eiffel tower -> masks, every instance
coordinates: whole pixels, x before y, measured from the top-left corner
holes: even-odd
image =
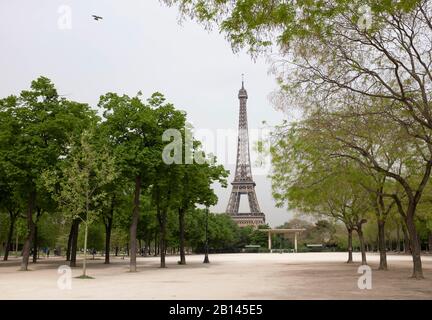
[[[239,92],[238,97],[240,101],[239,120],[239,128],[237,154],[235,177],[232,183],[232,189],[226,212],[240,227],[251,226],[256,228],[260,225],[265,224],[265,215],[261,211],[256,197],[255,188],[256,184],[253,180],[251,168],[249,149],[249,141],[247,115],[247,106],[246,106],[248,97],[247,92],[244,87],[244,81],[242,81],[242,86]],[[245,213],[239,213],[239,207],[242,194],[248,196],[249,212]]]

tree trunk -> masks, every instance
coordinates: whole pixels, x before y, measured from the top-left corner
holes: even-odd
[[[185,211],[184,209],[179,209],[178,213],[179,215],[179,227],[180,235],[179,239],[180,245],[180,264],[184,265],[186,264],[185,251],[185,227],[184,223]]]
[[[411,254],[411,247],[409,235],[407,229],[405,222],[402,226],[402,230],[404,235],[404,250],[405,254]]]
[[[379,219],[377,222],[378,226],[378,239],[380,258],[380,262],[378,270],[388,270],[387,263],[386,248],[385,243],[386,239],[385,238],[385,221]]]
[[[397,241],[397,245],[396,248],[397,252],[400,252],[401,250],[400,235],[400,228],[399,224],[397,224],[396,235],[397,240],[395,241]]]
[[[137,235],[137,227],[139,218],[140,204],[141,182],[141,177],[136,175],[135,182],[134,204],[132,218],[132,222],[130,228],[130,251],[131,249],[130,258],[130,272],[136,272],[136,257],[137,243],[136,239]]]
[[[39,255],[38,230],[38,224],[40,217],[42,213],[42,209],[40,207],[36,207],[36,219],[34,223],[34,229],[35,229],[34,233],[33,246],[33,263],[37,263],[37,259],[39,259]]]
[[[34,230],[33,247],[33,258],[32,262],[35,263],[37,263],[38,253],[38,232],[37,221],[34,225]]]
[[[157,208],[157,216],[159,224],[159,237],[160,235],[159,241],[160,265],[161,269],[166,267],[165,256],[166,258],[166,228],[167,212],[167,208],[162,208],[164,209]]]
[[[160,244],[159,248],[160,252],[160,266],[161,268],[165,268],[166,266],[165,258],[166,254],[166,221],[165,223],[166,217],[162,217],[162,220],[160,224]],[[166,213],[163,214],[166,215]]]
[[[79,219],[75,219],[73,222],[73,236],[71,242],[71,250],[70,267],[76,267],[76,263],[77,249],[78,241],[79,227],[80,221]]]
[[[412,212],[407,212],[407,220],[406,218],[407,227],[410,238],[411,250],[413,262],[413,272],[412,277],[416,279],[424,279],[423,275],[421,257],[421,250],[419,237],[416,228],[413,216],[414,211],[411,207],[410,210]]]
[[[360,248],[362,260],[361,264],[363,265],[367,265],[366,255],[365,248],[364,236],[362,230],[361,226],[358,226],[356,230],[358,235],[360,244]]]
[[[86,277],[86,271],[87,253],[87,247],[88,229],[88,219],[86,219],[85,226],[84,244],[84,251],[83,268],[83,272],[82,276],[85,277]]]
[[[352,263],[353,261],[353,254],[352,237],[352,229],[348,229],[348,258],[347,263]]]
[[[432,253],[432,230],[429,234],[428,239],[428,249],[429,253]]]
[[[71,257],[71,249],[73,236],[74,228],[74,220],[71,225],[70,233],[69,234],[67,247],[66,256],[66,261],[70,261]]]
[[[9,212],[10,218],[10,220],[8,234],[5,251],[3,259],[5,261],[9,260],[8,259],[10,248],[12,245],[12,240],[14,229],[16,218],[17,216],[11,212]]]
[[[105,218],[107,218],[106,222],[104,219],[105,230],[106,232],[105,243],[105,264],[109,264],[110,262],[110,247],[111,235],[113,219],[115,202],[115,194],[111,199],[111,205],[109,215]]]
[[[17,258],[18,256],[18,252],[19,242],[19,238],[18,231],[14,232],[16,233],[16,237],[15,250],[15,254]]]
[[[157,252],[158,240],[158,236],[157,231],[155,231],[155,235],[154,248],[154,256],[157,256]]]
[[[107,224],[105,224],[106,237],[105,238],[105,264],[109,264],[110,262],[110,243],[112,227],[113,218],[112,215],[111,216],[106,219],[108,219]]]
[[[29,198],[27,212],[27,214],[28,234],[24,244],[22,253],[23,257],[20,270],[22,271],[26,271],[28,270],[28,266],[30,254],[31,241],[32,241],[34,237],[35,227],[33,220],[33,213],[35,205],[36,197],[36,192],[34,191],[30,194]]]

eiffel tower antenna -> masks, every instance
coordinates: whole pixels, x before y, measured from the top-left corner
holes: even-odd
[[[242,74],[242,86],[239,92],[238,97],[240,102],[239,119],[239,128],[237,156],[235,176],[232,185],[232,189],[226,212],[241,227],[253,225],[256,229],[260,225],[265,224],[265,215],[261,212],[256,195],[255,190],[256,183],[253,180],[250,159],[247,114],[247,104],[248,94],[244,87],[244,74]],[[247,195],[249,206],[249,212],[241,213],[239,211],[240,200],[242,195]]]

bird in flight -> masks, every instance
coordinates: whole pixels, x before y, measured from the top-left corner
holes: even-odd
[[[95,19],[93,20],[99,21],[97,20],[103,19],[103,17],[94,15],[91,16]]]

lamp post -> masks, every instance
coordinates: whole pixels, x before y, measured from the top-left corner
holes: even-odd
[[[207,205],[206,210],[206,215],[205,232],[205,257],[203,263],[210,263],[208,256],[208,219],[209,209]]]

